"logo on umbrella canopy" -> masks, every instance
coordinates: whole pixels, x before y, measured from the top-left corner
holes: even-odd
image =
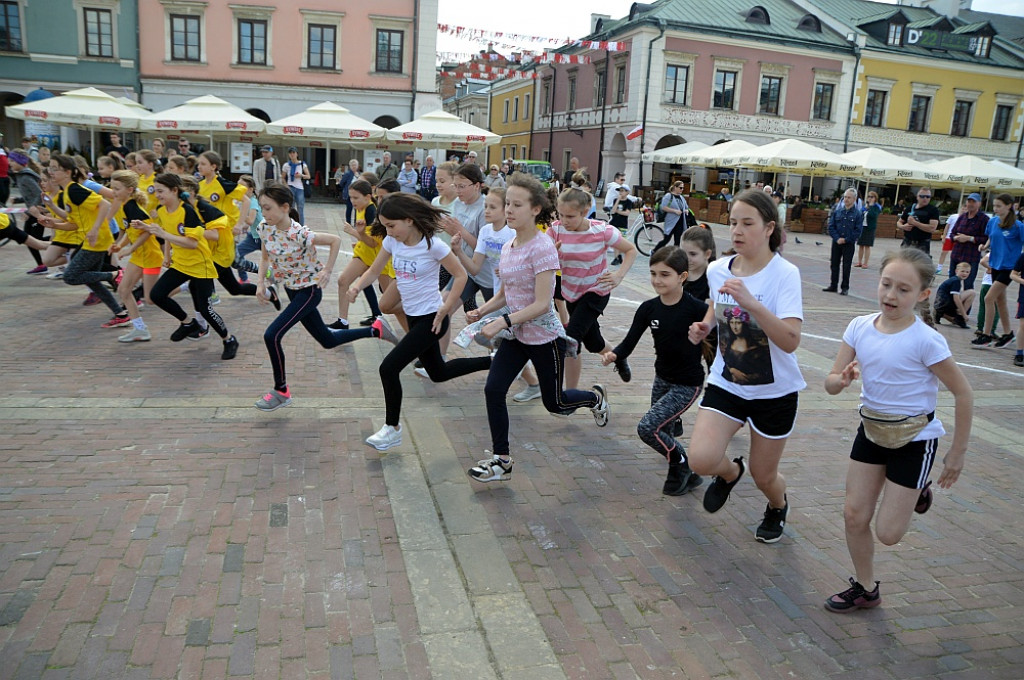
[[[487,137],[480,135],[466,135],[467,142],[485,142]]]
[[[415,140],[422,140],[423,136],[422,133],[416,132],[403,132],[402,139],[410,140],[414,139]]]
[[[304,132],[304,128],[300,126],[286,126],[282,129],[284,134],[293,134],[302,135]]]
[[[25,113],[26,117],[43,119],[47,119],[48,115],[46,111],[36,110],[26,110]]]
[[[229,130],[247,130],[247,123],[243,121],[229,121],[225,123],[225,128]]]
[[[109,116],[99,116],[99,123],[102,125],[108,125],[121,126],[121,120],[119,117]]]
[[[363,130],[349,130],[349,138],[368,138],[370,135],[369,131]]]
[[[853,165],[840,165],[840,172],[855,172],[859,166]]]
[[[177,121],[171,120],[159,120],[156,124],[157,129],[177,129],[178,125]]]
[[[829,162],[819,161],[811,161],[810,166],[811,169],[825,169],[829,166]]]

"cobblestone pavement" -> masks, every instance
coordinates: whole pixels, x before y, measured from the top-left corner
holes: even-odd
[[[976,391],[977,413],[965,476],[923,516],[916,516],[903,543],[877,553],[884,606],[846,616],[830,615],[821,605],[852,573],[843,537],[843,485],[857,402],[856,392],[829,397],[821,387],[849,318],[872,310],[877,272],[856,270],[850,298],[825,294],[828,248],[806,235],[786,253],[803,271],[807,323],[798,356],[810,387],[802,394],[798,426],[782,462],[792,508],[783,541],[769,546],[753,541],[765,498],[745,479],[721,513],[707,515],[697,494],[673,499],[660,494],[665,466],[635,435],[635,426],[648,403],[653,351],[645,339],[633,361],[634,380],[627,385],[588,357],[583,380],[608,385],[612,411],[610,427],[597,430],[589,414],[556,420],[537,402],[510,405],[516,473],[507,484],[474,485],[463,472],[489,445],[479,374],[437,386],[406,372],[405,445],[381,455],[361,442],[382,423],[383,405],[377,367],[388,346],[370,339],[327,352],[299,329],[285,338],[294,405],[268,415],[251,407],[272,381],[261,336],[273,312],[245,298],[225,299],[218,309],[242,344],[237,360],[222,363],[217,339],[171,345],[172,318],[153,308],[144,309],[154,342],[119,346],[102,307],[82,307],[85,290],[24,274],[32,260],[14,243],[0,249],[0,319],[5,344],[0,422],[0,680],[86,678],[401,678],[537,680],[572,678],[1021,678],[1024,672],[1022,480],[1024,371],[1012,367],[1010,350],[970,351],[970,332],[941,327]],[[642,259],[615,294],[603,323],[613,341],[623,336],[637,302],[651,296]],[[313,228],[339,231],[339,210],[313,203],[306,210]],[[943,394],[939,416],[951,421],[951,398]],[[330,317],[337,293],[330,289],[321,308]],[[740,435],[731,450],[744,453],[748,442]]]

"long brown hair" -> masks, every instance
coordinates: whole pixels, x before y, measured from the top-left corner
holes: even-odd
[[[420,196],[416,194],[400,192],[386,195],[381,201],[377,209],[377,216],[371,228],[371,236],[381,238],[387,235],[386,228],[380,220],[382,216],[390,220],[410,219],[413,227],[421,233],[427,241],[427,246],[429,250],[432,237],[443,229],[441,220],[447,213],[443,210],[433,206]]]
[[[1008,193],[1003,193],[996,196],[994,199],[999,201],[1008,207],[1008,211],[1006,216],[1000,220],[1000,228],[1003,230],[1007,230],[1014,226],[1016,219],[1013,208],[1014,200],[1013,196]]]

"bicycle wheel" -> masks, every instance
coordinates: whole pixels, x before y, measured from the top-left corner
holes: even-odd
[[[653,223],[645,223],[642,227],[638,228],[634,235],[634,242],[639,252],[644,256],[649,257],[654,248],[664,237],[664,232],[660,227]]]

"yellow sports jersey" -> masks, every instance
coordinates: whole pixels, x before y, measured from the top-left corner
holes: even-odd
[[[229,267],[234,263],[236,256],[235,244],[232,229],[229,223],[229,218],[217,208],[201,197],[197,201],[197,211],[207,230],[218,230],[218,241],[207,240],[210,246],[214,262],[223,267]]]
[[[134,220],[148,222],[152,220],[142,207],[134,200],[130,200],[119,209],[116,218],[121,229],[125,231],[130,242],[134,244],[141,238],[145,238],[141,245],[133,250],[129,261],[142,269],[153,268],[161,268],[163,261],[163,254],[161,246],[156,237],[147,232],[131,226]]]
[[[105,252],[113,243],[113,237],[108,224],[100,224],[94,245],[89,243],[87,235],[96,222],[103,200],[100,195],[77,183],[69,183],[59,195],[58,206],[68,212],[69,221],[78,225],[78,231],[74,243],[80,243],[83,250],[95,252]]]
[[[205,227],[195,209],[186,201],[182,201],[176,210],[169,212],[162,206],[158,208],[157,221],[166,233],[187,237],[197,242],[197,248],[188,248],[171,244],[171,268],[196,279],[216,279],[216,272],[209,243],[204,235]]]
[[[10,219],[8,214],[4,213],[0,213],[0,229],[6,229],[10,224]]]
[[[368,268],[372,265],[381,249],[382,238],[374,237],[371,233],[372,226],[376,218],[376,207],[371,203],[363,210],[356,209],[354,217],[356,222],[365,221],[364,233],[378,244],[376,247],[371,247],[362,241],[357,239],[353,247],[353,256],[361,260]],[[392,279],[397,278],[392,264],[389,260],[382,273]],[[357,231],[358,226],[353,225]]]
[[[227,216],[229,225],[232,229],[238,222],[240,215],[240,210],[235,201],[247,200],[245,196],[247,191],[246,185],[238,184],[218,175],[211,180],[201,180],[199,194],[215,207]]]
[[[155,195],[155,189],[154,182],[156,174],[152,173],[147,176],[139,176],[138,188],[142,193],[146,195],[146,201],[145,205],[141,206],[147,214],[153,214],[159,205],[159,203]]]

